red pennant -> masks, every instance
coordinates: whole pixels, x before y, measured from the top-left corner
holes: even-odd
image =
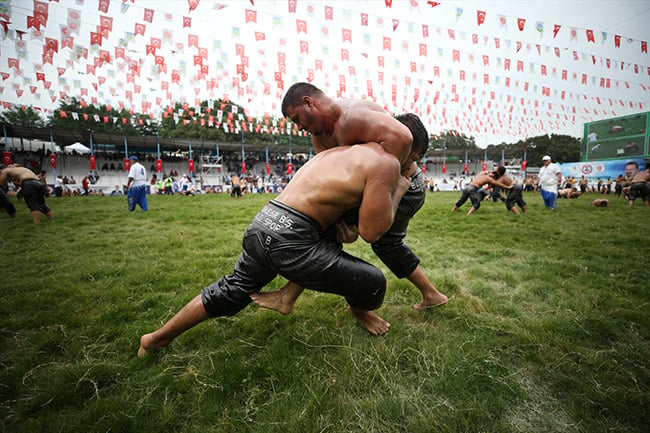
[[[189,10],[189,12],[191,12],[196,9],[198,5],[200,0],[188,0]]]
[[[555,38],[557,35],[561,27],[562,26],[558,24],[554,24],[553,37]]]
[[[56,155],[55,153],[51,153],[49,157],[50,163],[51,168],[56,169]]]
[[[524,30],[525,22],[526,20],[523,18],[518,18],[517,21],[518,27],[520,31],[522,31]]]
[[[107,13],[109,8],[110,2],[110,0],[99,0],[98,10],[101,12],[106,13]]]
[[[484,11],[479,11],[481,10],[477,11],[477,22],[479,26],[485,22],[486,12]]]

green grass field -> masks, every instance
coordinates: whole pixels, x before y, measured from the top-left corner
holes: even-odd
[[[342,297],[306,291],[288,317],[252,305],[234,317],[211,320],[185,333],[164,350],[142,359],[136,358],[140,335],[161,325],[208,284],[231,270],[240,251],[241,235],[251,218],[271,196],[247,196],[235,201],[224,195],[149,197],[150,212],[127,213],[125,198],[87,197],[48,199],[56,219],[34,226],[24,203],[17,203],[18,216],[12,220],[0,213],[3,251],[0,286],[0,410],[1,432],[344,432],[413,433],[424,432],[647,432],[650,425],[650,285],[648,281],[650,258],[649,209],[614,198],[612,208],[591,208],[589,202],[595,195],[560,201],[557,211],[545,210],[538,193],[525,194],[530,213],[522,216],[507,214],[503,204],[486,203],[471,217],[465,216],[469,203],[454,213],[449,212],[459,193],[430,194],[425,205],[412,221],[407,241],[420,256],[427,275],[450,300],[449,304],[421,313],[412,309],[420,294],[409,282],[392,277],[363,241],[345,248],[380,267],[388,277],[388,293],[379,314],[393,324],[387,337],[372,337],[349,316]],[[278,277],[270,287],[278,288],[285,282]]]

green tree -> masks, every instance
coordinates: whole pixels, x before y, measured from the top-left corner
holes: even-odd
[[[20,107],[14,107],[12,110],[0,113],[0,121],[11,125],[31,127],[42,127],[46,126],[46,122],[44,118],[30,106],[24,106]]]

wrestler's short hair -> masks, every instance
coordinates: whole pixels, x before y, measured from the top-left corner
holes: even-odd
[[[504,175],[506,171],[506,169],[505,167],[501,165],[495,171],[496,175],[497,173],[499,177],[500,177]]]
[[[626,163],[625,166],[630,165],[634,165],[638,170],[639,166],[638,163],[635,161],[630,161]]]
[[[306,82],[299,82],[292,85],[287,91],[283,99],[281,108],[283,116],[287,118],[287,109],[290,107],[294,107],[302,104],[302,98],[305,96],[317,97],[325,94],[318,87]]]
[[[421,155],[424,155],[428,149],[429,145],[429,136],[428,132],[418,116],[412,113],[408,113],[404,114],[395,115],[395,118],[409,128],[413,137],[412,152],[416,152]]]

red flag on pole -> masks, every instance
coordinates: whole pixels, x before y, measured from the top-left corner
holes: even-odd
[[[291,175],[293,172],[293,165],[294,164],[290,163],[289,162],[287,171],[288,175]]]
[[[241,165],[242,170],[242,174],[245,174],[246,172],[246,163],[244,160]]]
[[[89,157],[90,165],[90,170],[96,170],[96,158],[94,155],[90,155]]]
[[[130,160],[128,158],[124,158],[124,168],[127,173],[130,169]]]
[[[189,159],[188,162],[188,168],[190,173],[194,173],[195,169],[194,165],[194,161],[193,159]]]
[[[443,163],[442,168],[442,174],[445,174],[446,172],[446,164]]]
[[[161,159],[157,159],[156,162],[156,172],[162,172],[162,161]]]
[[[3,164],[8,165],[12,164],[12,153],[7,151],[4,151],[3,154]]]
[[[56,154],[52,153],[49,158],[50,160],[50,164],[53,169],[56,169]]]
[[[266,171],[267,175],[270,174],[270,165],[267,161],[266,166]]]

